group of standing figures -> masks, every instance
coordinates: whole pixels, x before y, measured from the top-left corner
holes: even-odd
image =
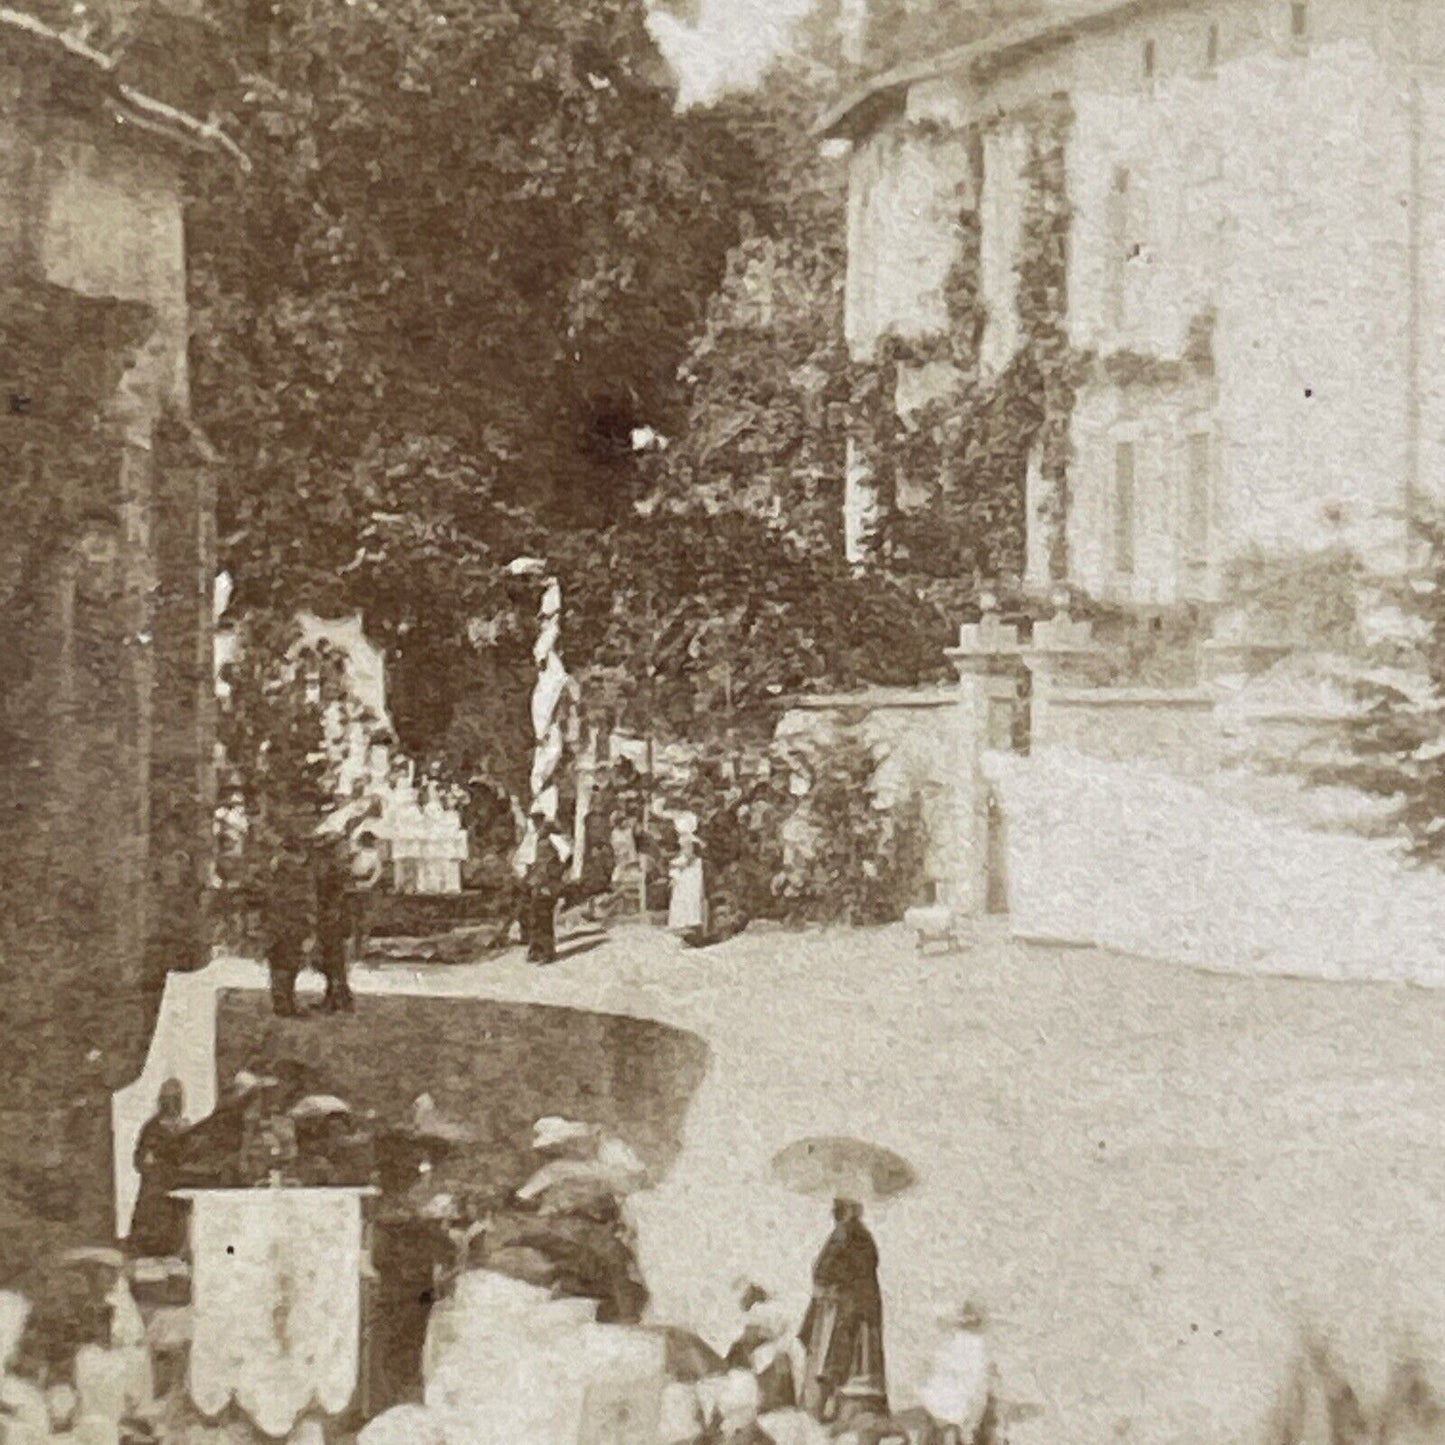
[[[292,1017],[297,1014],[296,984],[308,958],[324,979],[323,1008],[328,1012],[350,1012],[355,1006],[348,978],[349,962],[363,932],[365,891],[375,885],[383,866],[379,850],[367,835],[356,841],[344,836],[315,838],[308,845],[284,844],[272,858],[261,911],[273,1009],[278,1016]]]

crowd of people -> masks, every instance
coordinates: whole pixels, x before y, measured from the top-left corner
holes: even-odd
[[[275,837],[252,895],[259,917],[259,940],[268,969],[273,1012],[282,1018],[298,1016],[297,983],[307,966],[313,967],[324,979],[323,1012],[351,1012],[355,1005],[348,972],[366,946],[372,895],[387,872],[387,850],[376,833],[379,803],[356,797],[339,806],[311,833]],[[547,965],[558,958],[557,916],[566,904],[628,894],[628,857],[640,865],[639,841],[626,828],[629,846],[619,849],[610,813],[598,808],[587,817],[585,865],[575,877],[573,840],[556,820],[539,811],[530,817],[512,861],[507,931],[514,925],[530,962]],[[691,947],[703,946],[740,932],[748,920],[732,895],[714,898],[716,865],[697,819],[686,812],[658,814],[663,831],[642,850],[651,854],[660,846],[654,881],[666,903],[669,929]],[[649,908],[660,903],[652,888],[648,888]]]
[[[553,1117],[539,1119],[527,1144],[530,1173],[481,1189],[444,1183],[438,1165],[451,1149],[465,1148],[466,1131],[440,1122],[429,1098],[418,1100],[407,1124],[385,1126],[333,1096],[307,1091],[314,1082],[300,1065],[282,1064],[271,1075],[239,1074],[209,1119],[190,1125],[178,1085],[165,1085],[155,1117],[143,1128],[135,1155],[142,1182],[130,1244],[135,1255],[184,1255],[186,1216],[171,1191],[188,1183],[221,1186],[371,1184],[379,1189],[374,1258],[376,1273],[367,1413],[374,1415],[422,1399],[424,1348],[431,1308],[468,1271],[485,1270],[593,1303],[598,1323],[641,1326],[650,1303],[629,1212],[628,1198],[647,1183],[647,1168],[624,1142],[589,1124]],[[799,1322],[754,1283],[740,1289],[741,1326],[727,1353],[710,1359],[673,1393],[673,1445],[793,1445],[841,1435],[862,1441],[923,1440],[932,1445],[977,1445],[994,1439],[982,1313],[972,1306],[953,1323],[948,1354],[923,1393],[924,1407],[901,1417],[890,1414],[878,1248],[856,1200],[834,1200],[832,1227],[813,1266],[810,1304]]]

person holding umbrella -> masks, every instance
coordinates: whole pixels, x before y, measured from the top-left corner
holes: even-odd
[[[839,1424],[864,1416],[888,1415],[882,1297],[878,1279],[879,1252],[872,1234],[864,1224],[862,1198],[886,1199],[912,1186],[916,1177],[910,1165],[895,1153],[864,1141],[843,1137],[804,1139],[782,1151],[773,1161],[773,1172],[780,1182],[804,1194],[832,1194],[833,1228],[813,1268],[812,1297],[799,1334],[806,1352],[800,1405],[822,1423]]]
[[[862,1222],[863,1208],[857,1201],[839,1198],[833,1204],[834,1227],[813,1268],[813,1296],[799,1333],[806,1350],[803,1408],[825,1423],[840,1422],[860,1413],[887,1415],[887,1399],[882,1328],[882,1299],[877,1276],[879,1257],[875,1240]]]

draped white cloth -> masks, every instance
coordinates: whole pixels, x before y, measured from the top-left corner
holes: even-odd
[[[562,760],[565,745],[562,728],[554,723],[537,741],[530,778],[533,794],[539,794],[550,782]]]
[[[460,1277],[452,1297],[432,1311],[423,1368],[426,1406],[449,1445],[629,1445],[657,1442],[664,1381],[664,1346],[660,1335],[594,1322],[596,1307],[591,1301],[550,1298],[547,1291],[501,1276],[473,1271]]]
[[[543,622],[534,645],[534,661],[540,664],[555,650],[560,640],[560,623],[555,616]]]
[[[560,658],[555,652],[550,652],[539,669],[531,703],[531,717],[534,734],[539,739],[544,736],[554,720],[558,707],[569,684],[569,676]]]
[[[215,1418],[233,1401],[268,1435],[285,1437],[308,1408],[338,1414],[349,1405],[358,1382],[361,1319],[362,1201],[367,1189],[280,1189],[187,1191],[192,1200],[193,1330],[189,1371],[190,1396],[202,1414]]]
[[[936,1349],[930,1376],[920,1391],[920,1401],[935,1419],[957,1427],[964,1440],[970,1440],[979,1428],[987,1407],[992,1379],[990,1357],[986,1338],[980,1331],[960,1328],[951,1332]]]

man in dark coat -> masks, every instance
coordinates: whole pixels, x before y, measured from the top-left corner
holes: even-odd
[[[887,1414],[887,1403],[882,1331],[882,1301],[877,1275],[879,1259],[876,1243],[862,1221],[862,1206],[853,1201],[838,1199],[833,1208],[835,1227],[814,1265],[812,1299],[799,1334],[807,1350],[802,1406],[821,1421],[832,1422],[856,1414]]]
[[[355,920],[350,849],[344,839],[330,839],[318,842],[314,857],[315,878],[317,966],[325,982],[323,1008],[329,1012],[354,1012],[355,1003],[348,979],[348,951],[353,937]]]
[[[368,1336],[370,1359],[367,1411],[371,1416],[401,1404],[422,1402],[424,1389],[423,1364],[426,1336],[431,1310],[438,1294],[440,1276],[456,1255],[442,1222],[418,1217],[388,1200],[374,1227],[373,1262],[377,1277],[372,1293]]]
[[[270,979],[271,998],[274,1014],[292,1018],[298,1013],[295,995],[296,983],[305,961],[306,942],[311,933],[315,904],[314,882],[306,850],[294,842],[283,842],[270,861],[262,905],[263,938]]]
[[[536,855],[528,870],[528,959],[533,962],[550,963],[556,960],[556,939],[555,924],[556,912],[566,878],[566,868],[557,827],[550,820],[542,819],[537,824]]]

